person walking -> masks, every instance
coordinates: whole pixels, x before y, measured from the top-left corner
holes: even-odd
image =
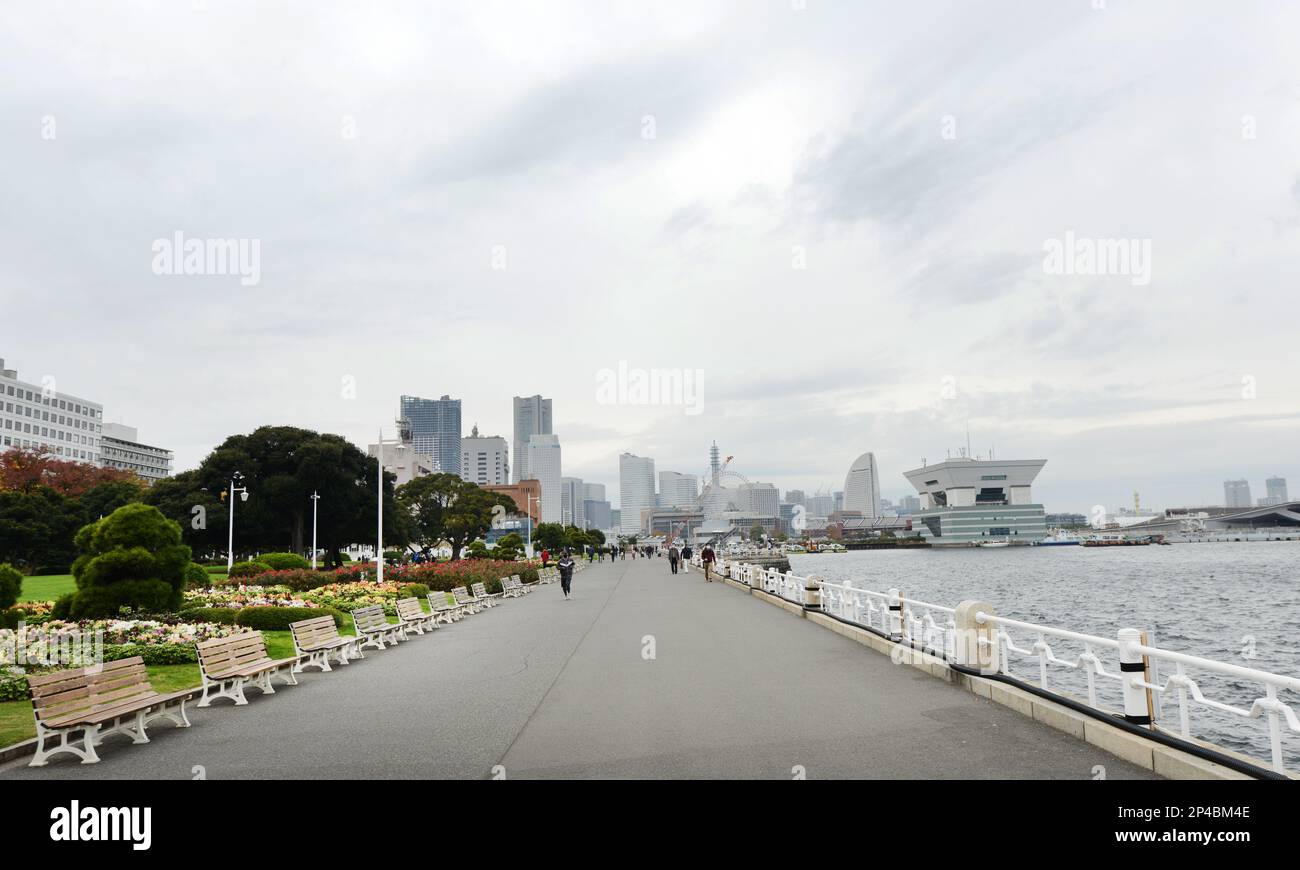
[[[546,568],[550,559],[550,554],[547,549],[543,548],[540,556],[542,564],[543,569]]]
[[[675,545],[669,548],[668,557],[670,568],[672,574],[678,574],[678,569],[680,556],[680,552]]]
[[[570,599],[570,595],[572,578],[574,571],[575,563],[570,551],[566,548],[563,552],[560,559],[557,563],[560,575],[562,590],[566,601]]]
[[[705,578],[707,582],[712,582],[711,576],[711,572],[716,556],[711,544],[706,544],[701,553],[701,558],[703,563],[705,574]]]
[[[693,555],[693,551],[688,542],[682,549],[682,565],[683,573],[689,573],[689,568],[690,560]]]

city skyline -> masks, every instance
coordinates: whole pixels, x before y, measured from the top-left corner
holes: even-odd
[[[1288,60],[1300,10],[1280,4],[1235,9],[1231,24],[1165,10],[1043,3],[1008,14],[951,6],[939,32],[923,7],[766,9],[730,2],[695,11],[688,28],[671,14],[559,4],[520,14],[532,48],[521,57],[487,11],[396,9],[361,24],[326,6],[307,33],[289,10],[264,11],[253,34],[238,20],[189,8],[129,8],[102,19],[52,7],[14,9],[0,55],[22,85],[3,94],[12,200],[23,204],[0,215],[8,275],[3,297],[11,323],[43,323],[56,303],[62,344],[43,330],[12,330],[3,352],[36,384],[47,374],[174,454],[174,472],[194,467],[227,436],[270,424],[341,434],[362,448],[391,423],[398,395],[455,395],[485,432],[514,433],[508,398],[536,390],[556,403],[567,475],[616,486],[621,451],[656,457],[659,467],[704,476],[715,437],[747,477],[787,488],[838,490],[855,455],[875,452],[884,499],[907,493],[902,471],[974,439],[976,452],[1051,459],[1035,490],[1050,509],[1086,511],[1093,505],[1219,503],[1224,479],[1299,476],[1300,388],[1277,364],[1300,310],[1286,283],[1300,254],[1300,169],[1295,154],[1300,76]],[[703,373],[699,408],[600,400],[600,372],[628,369]],[[258,258],[255,272],[204,275],[156,267],[156,243],[231,239]],[[1095,240],[1133,240],[1134,274],[1091,273],[1058,255]],[[222,51],[228,74],[209,100],[211,60],[170,36],[199,22]],[[80,44],[112,45],[113,76]],[[68,239],[94,239],[68,258]]]

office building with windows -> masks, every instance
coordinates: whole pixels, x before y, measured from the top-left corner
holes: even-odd
[[[571,525],[581,528],[587,528],[584,512],[585,498],[585,488],[582,479],[564,476],[561,480],[561,523],[567,526]]]
[[[874,518],[879,515],[881,502],[879,474],[874,453],[866,452],[859,456],[852,464],[846,477],[840,510],[856,512],[863,518]]]
[[[411,396],[401,396],[399,425],[403,442],[411,445],[416,453],[431,457],[436,471],[459,475],[461,460],[461,400],[444,395],[441,399],[432,400]]]
[[[536,395],[528,397],[513,397],[513,432],[515,460],[512,479],[515,483],[520,480],[537,476],[529,471],[527,445],[531,436],[553,434],[552,400]]]
[[[553,434],[533,434],[528,438],[527,459],[529,478],[538,480],[541,488],[541,521],[548,523],[562,522],[562,492],[561,449],[558,437]]]
[[[5,368],[4,360],[0,358],[0,446],[7,448],[43,449],[49,456],[98,466],[102,465],[103,405],[57,390],[53,376],[45,376],[39,385],[20,380],[16,370]]]
[[[101,441],[101,465],[105,467],[133,472],[151,483],[170,476],[174,457],[172,451],[163,448],[146,445],[139,442],[137,428],[113,423],[104,423]]]
[[[699,498],[699,481],[696,475],[684,474],[672,471],[660,471],[658,475],[659,489],[657,503],[660,508],[696,508]]]
[[[506,439],[500,436],[480,436],[477,426],[473,426],[471,435],[460,440],[460,475],[462,479],[480,486],[506,484],[510,482],[508,446]]]
[[[620,529],[623,535],[638,534],[642,528],[642,512],[656,507],[655,477],[654,462],[652,458],[642,457],[629,453],[624,453],[619,456],[620,468]]]
[[[1244,479],[1224,481],[1225,506],[1231,508],[1248,508],[1252,507],[1250,488],[1248,481]]]

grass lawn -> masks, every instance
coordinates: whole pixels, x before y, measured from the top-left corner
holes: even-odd
[[[58,575],[32,576],[23,578],[19,601],[54,601],[64,594],[76,591],[75,581],[71,574]],[[214,581],[224,580],[227,576],[224,572],[211,575]]]

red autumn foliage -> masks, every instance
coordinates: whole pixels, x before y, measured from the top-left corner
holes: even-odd
[[[40,485],[48,486],[66,497],[77,498],[95,486],[110,482],[140,483],[141,479],[132,472],[118,469],[98,468],[88,464],[59,459],[34,448],[12,448],[0,453],[0,491],[10,490],[27,492]]]

